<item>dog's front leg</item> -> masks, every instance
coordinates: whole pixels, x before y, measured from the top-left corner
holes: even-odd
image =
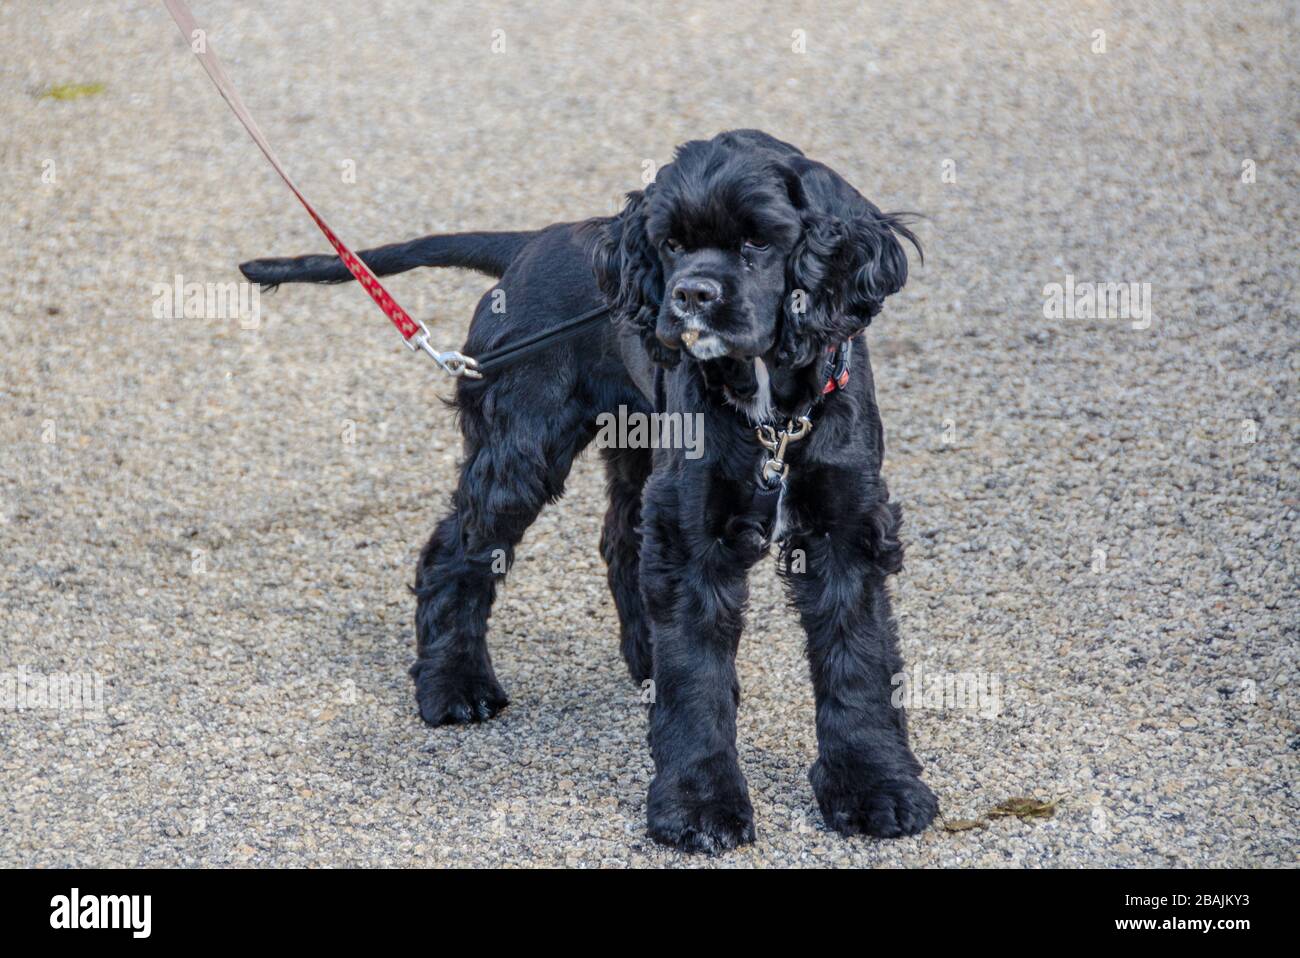
[[[648,832],[656,841],[688,851],[720,852],[754,840],[753,813],[745,781],[739,767],[735,741],[739,685],[733,664],[742,627],[742,611],[747,595],[747,570],[756,558],[754,532],[730,527],[720,536],[682,521],[676,486],[650,479],[643,508],[642,587],[651,624],[653,655],[653,697],[650,709],[650,745],[656,773],[649,790],[647,805]]]
[[[897,539],[898,512],[884,501],[879,501],[824,519],[814,531],[794,535],[786,545],[782,574],[790,586],[809,640],[807,647],[815,695],[819,756],[810,771],[810,781],[827,826],[847,835],[863,833],[885,838],[916,834],[928,826],[937,813],[937,800],[919,777],[920,766],[909,748],[904,710],[893,704],[894,679],[903,669],[885,578],[900,567],[902,551]]]

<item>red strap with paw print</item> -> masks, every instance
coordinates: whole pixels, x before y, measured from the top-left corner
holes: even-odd
[[[319,227],[344,264],[410,345],[412,338],[423,331],[423,326],[412,318],[391,296],[371,270],[341,241],[323,218],[305,198],[285,170],[231,82],[211,47],[205,31],[199,28],[192,14],[183,0],[162,0],[215,86],[273,167]]]

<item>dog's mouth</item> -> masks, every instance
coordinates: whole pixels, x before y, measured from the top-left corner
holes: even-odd
[[[732,350],[727,342],[715,334],[697,329],[687,329],[681,334],[680,341],[683,348],[695,358],[702,361],[707,361],[717,359],[729,355]]]
[[[707,319],[699,316],[660,316],[655,335],[663,345],[671,349],[683,352],[700,363],[726,359],[748,363],[767,352],[772,343],[761,342],[755,335],[754,325],[746,315],[715,317]],[[719,329],[720,324],[725,331]]]
[[[733,361],[749,364],[756,357],[764,355],[772,345],[756,343],[745,337],[739,339],[723,335],[706,328],[691,326],[672,337],[660,339],[671,348],[683,350],[694,359],[701,362],[720,361]]]

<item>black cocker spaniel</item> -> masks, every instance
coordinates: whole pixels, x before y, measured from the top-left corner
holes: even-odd
[[[734,741],[739,688],[734,664],[748,592],[748,570],[777,543],[780,573],[803,622],[815,695],[819,755],[809,774],[826,825],[842,833],[890,837],[919,833],[938,809],[908,745],[904,712],[890,703],[894,676],[903,671],[885,578],[901,568],[900,515],[880,475],[883,439],[863,330],[908,277],[901,239],[917,243],[899,216],[884,214],[831,169],[763,132],[742,130],[684,144],[646,189],[630,194],[622,214],[529,231],[432,236],[360,254],[379,276],[422,266],[464,266],[499,278],[477,307],[463,351],[477,356],[607,302],[612,319],[480,380],[458,380],[456,403],[465,444],[458,489],[419,559],[415,585],[418,658],[411,669],[421,716],[432,725],[484,721],[508,704],[489,657],[485,633],[495,593],[526,530],[546,503],[560,498],[572,462],[612,415],[659,424],[691,416],[702,443],[601,441],[609,499],[600,545],[620,620],[622,656],[650,699],[649,740],[656,770],[646,803],[650,835],[661,842],[689,850],[720,851],[754,839],[753,812]],[[248,279],[267,285],[351,279],[336,256],[255,260],[240,267]],[[763,472],[777,456],[759,440],[762,425],[771,437],[798,430],[773,471]]]

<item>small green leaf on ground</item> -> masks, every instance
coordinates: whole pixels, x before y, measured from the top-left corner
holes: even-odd
[[[987,813],[987,817],[994,818],[1015,816],[1023,819],[1030,818],[1051,818],[1054,814],[1060,799],[1055,799],[1045,802],[1030,798],[1018,797],[1008,799],[996,806]]]
[[[1021,819],[1047,819],[1053,817],[1060,802],[1059,798],[1046,801],[1025,797],[1016,797],[1007,799],[988,811],[981,819],[957,819],[943,822],[942,827],[945,831],[952,833],[961,832],[985,827],[990,820],[1007,817],[1017,817]]]
[[[40,98],[50,98],[58,100],[73,100],[96,95],[105,90],[105,84],[96,82],[83,84],[64,84],[53,86],[41,94]]]

